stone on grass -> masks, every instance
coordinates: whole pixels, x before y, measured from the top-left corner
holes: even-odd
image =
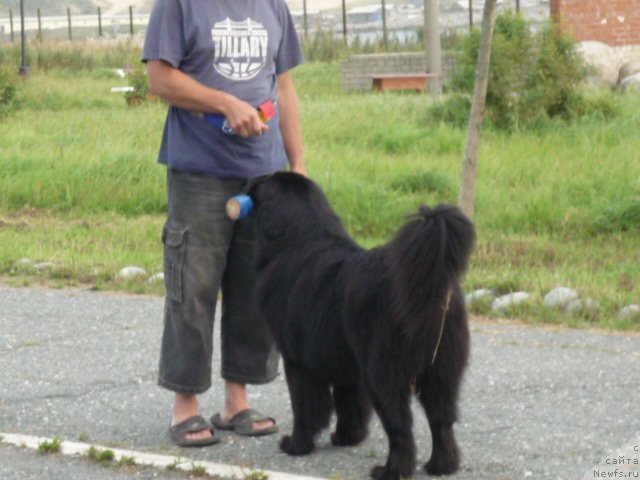
[[[577,50],[582,56],[588,65],[592,67],[591,71],[586,81],[591,85],[600,86],[615,87],[618,82],[619,70],[620,62],[610,46],[601,42],[593,41],[586,41],[578,43]]]
[[[163,282],[164,280],[164,274],[162,271],[151,276],[147,281],[147,283],[151,284]]]
[[[618,79],[619,85],[625,79],[633,75],[640,73],[640,60],[633,60],[628,62],[627,62],[622,65],[619,70],[619,75]]]
[[[40,262],[32,265],[31,269],[38,272],[51,269],[55,267],[55,263],[48,261],[43,261],[45,262]]]
[[[583,300],[577,299],[573,300],[565,307],[564,312],[569,315],[583,315],[591,317],[595,316],[600,310],[600,306],[599,302],[591,298],[587,298]]]
[[[488,311],[496,297],[495,293],[489,289],[479,289],[470,293],[465,296],[465,301],[467,308],[475,313],[482,313]]]
[[[24,257],[15,261],[13,265],[13,268],[18,269],[25,269],[29,268],[33,265],[33,261],[28,258]]]
[[[640,320],[640,306],[635,304],[630,305],[626,306],[619,310],[618,314],[618,318],[623,321],[636,320]]]
[[[490,299],[489,301],[493,301],[496,296],[492,290],[488,289],[479,289],[470,293],[465,296],[465,300],[467,304],[471,304],[475,302],[484,302]]]
[[[144,276],[147,276],[147,272],[142,268],[135,266],[128,266],[121,269],[118,273],[116,277],[119,279],[131,279]]]
[[[548,308],[557,309],[562,309],[566,308],[568,304],[575,300],[579,297],[578,293],[574,290],[566,287],[558,287],[548,292],[545,296],[543,302],[544,306]]]
[[[497,298],[492,302],[491,309],[494,312],[503,312],[511,308],[524,303],[530,299],[530,294],[525,292],[516,292],[504,295]]]
[[[620,91],[625,92],[632,91],[640,93],[640,72],[635,74],[627,77],[621,81],[620,86]]]

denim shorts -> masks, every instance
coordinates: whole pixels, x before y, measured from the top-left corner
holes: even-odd
[[[226,201],[233,196],[243,192],[260,179],[236,180],[177,171],[169,169],[167,175],[168,217],[162,233],[166,295],[158,384],[177,393],[196,394],[204,392],[211,386],[214,318],[219,291],[222,298],[221,333],[221,374],[223,379],[238,383],[261,384],[276,378],[279,356],[265,322],[259,317],[253,293],[255,280],[254,251],[254,230],[251,218],[236,222],[229,219],[225,211]]]

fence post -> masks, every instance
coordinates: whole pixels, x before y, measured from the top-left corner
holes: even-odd
[[[14,33],[13,13],[11,9],[9,10],[10,30],[10,35],[11,43],[14,43],[15,40]]]
[[[26,38],[25,23],[25,17],[24,4],[23,0],[20,0],[20,12],[21,34],[21,65],[19,70],[21,77],[27,77],[29,73],[29,69],[27,65],[26,52],[27,42]]]
[[[37,9],[38,29],[38,36],[37,38],[39,43],[42,43],[42,29],[41,16],[41,12],[40,8]]]
[[[472,0],[468,0],[469,10],[469,27],[471,31],[473,28],[473,2]]]
[[[98,33],[99,37],[102,37],[103,33],[102,28],[102,24],[101,7],[99,6],[97,7],[98,21]]]
[[[383,38],[383,44],[385,48],[386,49],[388,45],[387,33],[386,14],[386,4],[385,0],[382,0],[382,16]]]
[[[67,7],[68,28],[68,37],[71,42],[72,39],[72,30],[71,15],[71,11],[69,7]]]
[[[307,4],[307,0],[303,0],[303,11],[304,31],[305,37],[308,41],[308,19]]]
[[[346,6],[346,0],[342,0],[342,10],[343,30],[343,36],[345,45],[348,45],[347,32],[347,27]]]
[[[134,34],[133,15],[133,8],[134,7],[130,6],[129,7],[130,33],[132,37]]]
[[[516,0],[516,12],[520,13],[520,0]]]

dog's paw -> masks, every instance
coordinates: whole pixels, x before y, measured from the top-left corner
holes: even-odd
[[[433,476],[449,475],[455,473],[459,468],[459,458],[456,454],[448,457],[442,456],[436,458],[432,457],[424,466],[426,473]]]
[[[306,442],[294,441],[293,437],[289,435],[284,435],[281,439],[279,445],[281,450],[289,455],[296,456],[307,455],[313,450],[314,446],[313,442]]]
[[[356,445],[362,442],[367,436],[368,432],[365,430],[358,432],[352,432],[345,433],[336,431],[331,434],[331,443],[335,446],[351,446]]]
[[[387,466],[379,465],[370,470],[370,477],[375,480],[400,480],[404,478],[407,478],[411,475],[405,476],[401,476],[399,471],[390,469]]]

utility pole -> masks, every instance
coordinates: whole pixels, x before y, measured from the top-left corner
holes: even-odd
[[[441,95],[443,91],[442,82],[442,72],[441,43],[439,23],[439,0],[424,0],[424,37],[426,49],[427,72],[435,76],[428,79],[428,86],[430,94]]]

